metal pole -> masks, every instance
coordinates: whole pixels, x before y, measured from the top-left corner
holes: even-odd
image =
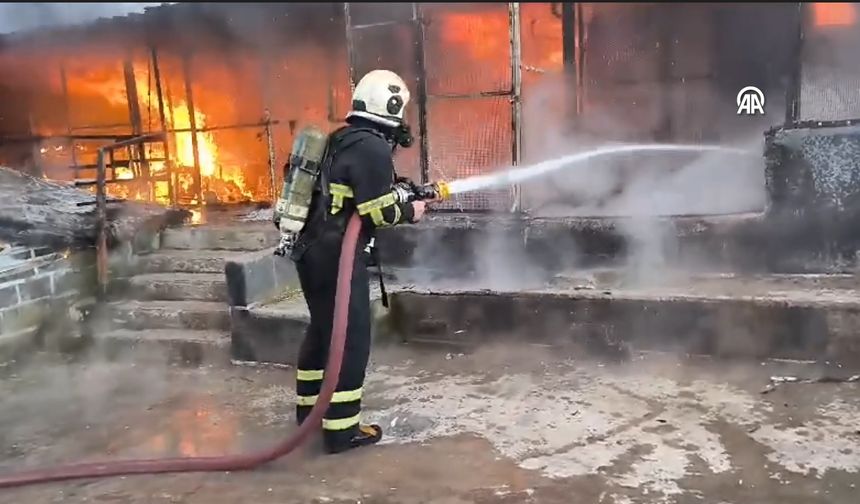
[[[30,174],[35,177],[40,177],[43,175],[41,159],[42,155],[41,148],[42,142],[39,140],[31,145],[32,170]],[[37,130],[35,121],[32,112],[32,107],[29,107],[31,111],[28,115],[28,129],[31,137],[37,138],[36,132]]]
[[[171,88],[169,82],[168,82],[164,91],[164,96],[166,108],[166,112],[165,119],[169,114],[169,122],[174,134],[174,139],[177,132],[173,127],[176,123]],[[171,155],[175,158],[179,158],[178,152],[176,149],[176,142],[170,144],[171,150]]]
[[[803,3],[798,3],[796,9],[796,28],[797,32],[793,54],[793,64],[789,82],[786,88],[786,99],[785,122],[784,126],[789,127],[794,125],[800,120],[801,104],[800,100],[802,81],[802,57],[804,38],[804,28],[806,11]]]
[[[272,128],[271,113],[269,106],[271,99],[271,88],[269,83],[270,65],[270,55],[269,51],[265,50],[261,54],[260,67],[262,100],[264,109],[264,129],[267,145],[267,156],[270,184],[270,195],[273,205],[277,200],[277,180],[275,170],[275,148]],[[331,85],[328,85],[328,89],[331,90]]]
[[[576,58],[575,62],[576,68],[576,94],[575,98],[576,104],[576,113],[580,115],[583,111],[585,94],[584,79],[587,53],[586,52],[586,28],[585,28],[583,7],[582,3],[575,3],[576,33]]]
[[[413,23],[415,34],[415,52],[417,83],[417,90],[418,126],[420,139],[419,150],[419,158],[422,184],[430,182],[429,163],[429,145],[427,121],[428,98],[427,93],[427,79],[425,53],[425,30],[418,3],[412,3]]]
[[[182,62],[184,82],[191,134],[194,166],[194,193],[197,199],[197,205],[203,205],[202,192],[202,177],[199,156],[199,151],[193,95],[191,83],[191,76],[190,67],[191,65],[190,56],[187,52],[183,54]]]
[[[338,70],[343,70],[338,68],[335,64],[338,60],[338,52],[339,46],[333,43],[325,45],[329,60],[326,66],[327,82],[327,118],[330,123],[339,123],[343,118],[337,116],[337,96],[336,87]],[[336,20],[338,16],[340,7],[336,3],[332,3],[332,17],[333,27],[336,26]]]
[[[512,2],[508,4],[511,54],[512,88],[510,97],[512,105],[512,161],[514,165],[519,165],[521,161],[522,135],[522,105],[521,101],[522,81],[520,16],[519,3]],[[521,187],[518,183],[512,188],[513,193],[512,212],[518,212],[522,210],[522,198]]]
[[[67,144],[71,151],[71,156],[72,164],[74,167],[74,176],[76,180],[78,178],[78,174],[76,152],[76,145],[72,137],[71,114],[70,101],[69,101],[67,77],[65,67],[62,62],[60,65],[60,75],[64,107],[64,117],[66,125],[66,131],[70,138]]]
[[[350,9],[350,3],[344,2],[344,9],[345,33],[349,70],[350,92],[354,91],[356,83],[355,56]]]
[[[564,69],[572,74],[575,70],[576,50],[576,4],[571,2],[563,2],[561,6],[562,18],[562,45]]]
[[[562,20],[562,39],[565,94],[565,119],[571,122],[578,112],[578,92],[577,85],[579,77],[577,66],[577,12],[579,4],[575,3],[564,2],[561,6]]]
[[[138,95],[132,60],[130,55],[123,60],[123,71],[125,80],[130,122],[131,122],[133,136],[139,136],[143,133],[142,128],[142,120],[140,111]],[[140,175],[147,184],[151,193],[151,187],[149,184],[149,167],[146,159],[145,146],[141,144],[130,147],[129,153],[136,152],[140,166]],[[152,199],[150,194],[148,199]]]
[[[655,140],[667,142],[673,140],[673,109],[671,105],[672,66],[673,48],[671,32],[674,18],[672,14],[676,8],[665,4],[656,4],[651,7],[651,20],[656,13],[658,26],[658,41],[659,45],[658,60],[658,76],[660,84],[660,105],[662,117],[657,130]]]
[[[163,140],[164,164],[167,180],[168,198],[170,205],[175,205],[176,201],[174,190],[174,185],[170,155],[170,145],[168,139],[168,135],[164,134],[168,128],[166,119],[163,94],[160,71],[158,60],[156,47],[154,45],[150,47],[154,78],[157,96],[159,117],[161,125],[161,131],[163,135]]]
[[[105,162],[105,153],[103,149],[99,149],[97,153],[96,196],[96,225],[97,234],[96,238],[97,280],[97,297],[101,300],[106,299],[108,278],[108,261],[106,227],[106,205],[105,182],[106,175]]]
[[[267,108],[264,113],[266,122],[265,130],[267,145],[269,175],[272,203],[276,202],[278,197],[276,185],[275,162],[275,153],[273,136],[272,132],[270,111]]]

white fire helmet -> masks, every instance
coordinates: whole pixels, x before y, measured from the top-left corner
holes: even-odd
[[[393,72],[388,70],[373,70],[368,73],[358,82],[353,93],[352,102],[352,109],[346,117],[362,117],[383,125],[391,127],[396,127],[402,125],[405,108],[410,99],[410,93],[403,79]]]

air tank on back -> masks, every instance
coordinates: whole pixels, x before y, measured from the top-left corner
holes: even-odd
[[[294,141],[287,174],[284,183],[281,195],[276,205],[275,212],[276,219],[279,219],[279,228],[282,234],[286,233],[295,234],[302,230],[308,215],[310,205],[323,157],[325,153],[328,135],[316,126],[311,125],[302,129]]]

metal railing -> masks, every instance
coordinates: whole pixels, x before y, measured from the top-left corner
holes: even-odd
[[[164,141],[165,133],[153,133],[132,138],[101,147],[97,152],[96,197],[96,232],[97,295],[101,300],[106,297],[109,278],[107,235],[106,157],[115,150],[135,145],[140,146],[145,142],[154,141]]]

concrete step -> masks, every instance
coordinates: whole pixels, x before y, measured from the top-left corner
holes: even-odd
[[[230,362],[230,334],[223,331],[201,330],[180,330],[164,329],[140,331],[125,329],[118,329],[113,331],[101,332],[93,335],[96,350],[109,359],[122,358],[123,354],[134,353],[136,357],[144,358],[148,355],[171,362],[179,362],[198,365],[203,364],[226,363]]]
[[[246,251],[258,250],[276,246],[279,240],[279,233],[271,223],[244,223],[235,225],[201,226],[192,226],[166,229],[161,236],[161,249],[196,250],[223,250]]]
[[[824,361],[852,367],[860,366],[860,334],[857,330],[860,296],[856,289],[778,288],[779,282],[752,281],[744,276],[721,282],[697,283],[691,279],[686,280],[687,285],[646,288],[622,287],[605,289],[551,288],[515,291],[440,289],[393,292],[390,297],[393,330],[408,343],[431,342],[477,346],[487,343],[526,342],[604,359],[626,359],[640,351],[672,352],[681,355],[707,355],[729,359],[783,359]]]
[[[121,301],[110,304],[110,317],[116,326],[126,329],[136,330],[169,329],[216,330],[228,331],[230,327],[229,309],[225,304],[218,302],[196,301]]]
[[[226,279],[224,274],[208,273],[157,273],[138,275],[131,278],[129,293],[132,298],[138,300],[153,300],[180,301],[193,300],[220,302],[227,303]]]
[[[310,321],[310,315],[304,299],[300,291],[295,291],[280,301],[268,305],[248,307],[235,306],[231,307],[231,329],[232,347],[231,352],[234,359],[242,361],[257,361],[293,365],[297,363],[298,351]],[[372,338],[376,341],[388,340],[393,341],[398,335],[391,329],[387,310],[382,307],[378,289],[372,289],[371,296],[372,322]]]
[[[232,345],[231,354],[234,359],[242,361],[255,361],[294,365],[297,363],[298,349],[304,337],[310,318],[306,304],[300,293],[295,294],[272,305],[253,307],[231,307],[231,331]]]
[[[142,273],[171,273],[175,272],[190,273],[224,273],[226,262],[238,256],[242,253],[229,251],[164,249],[153,253],[140,256],[138,260],[138,270]]]

